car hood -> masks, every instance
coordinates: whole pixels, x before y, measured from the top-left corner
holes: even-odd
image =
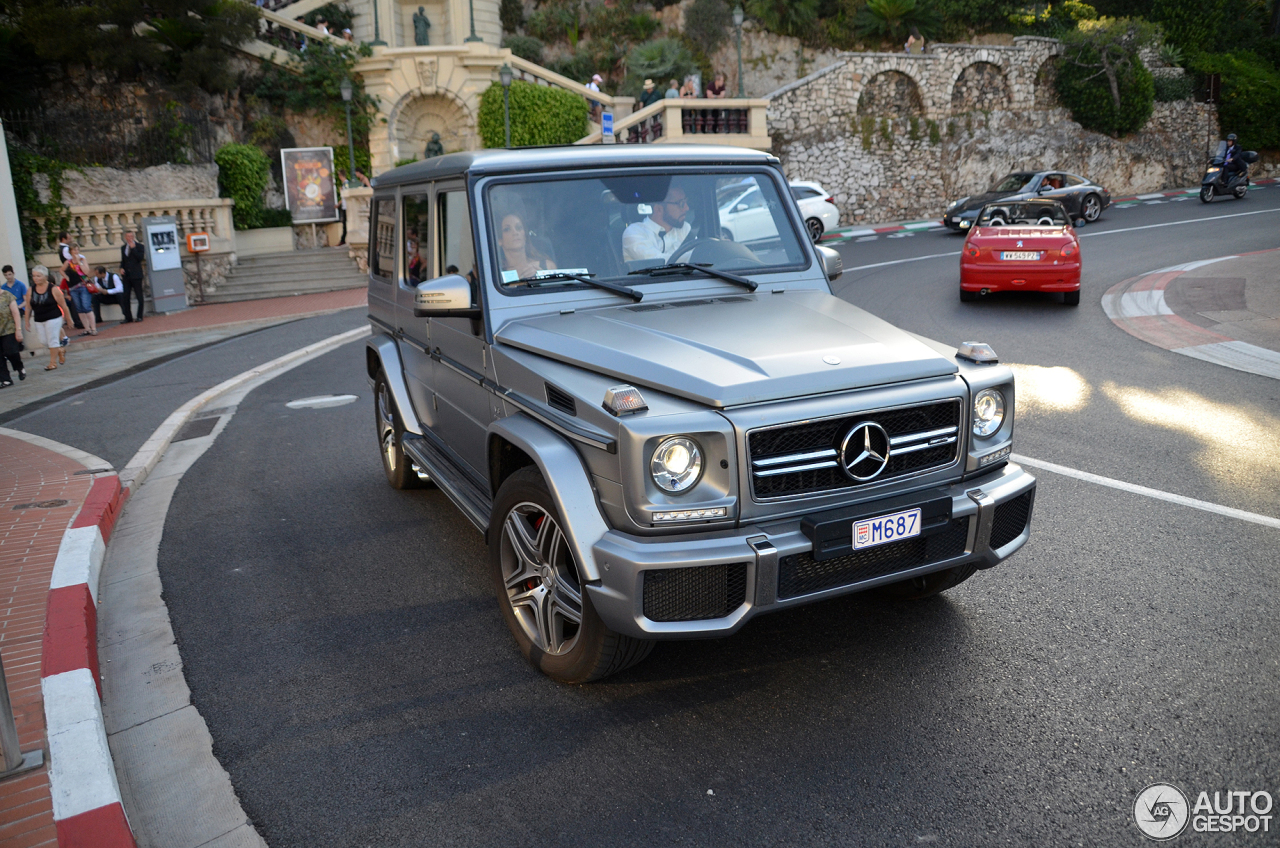
[[[721,407],[950,375],[959,371],[955,362],[886,322],[826,292],[798,291],[786,293],[730,296],[639,304],[517,320],[504,325],[496,334],[497,341],[639,385],[717,407]]]

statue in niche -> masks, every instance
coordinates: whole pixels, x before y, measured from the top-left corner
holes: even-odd
[[[438,132],[432,132],[431,137],[426,146],[424,158],[431,158],[444,155],[445,151]]]
[[[429,30],[431,26],[429,19],[425,14],[424,6],[419,6],[418,12],[414,14],[412,19],[414,30],[415,45],[419,46],[429,46]]]

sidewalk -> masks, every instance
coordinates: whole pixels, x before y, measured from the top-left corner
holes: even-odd
[[[132,848],[135,844],[123,809],[103,725],[97,646],[97,578],[115,520],[128,494],[115,470],[97,456],[26,433],[0,428],[0,647],[22,752],[43,748],[44,765],[0,783],[0,845],[102,848]],[[142,323],[105,325],[96,337],[73,337],[63,366],[46,373],[47,350],[25,351],[26,379],[0,391],[0,421],[15,418],[26,408],[119,373],[205,345],[268,326],[361,306],[367,301],[364,287],[337,292],[197,307],[169,315],[150,315]]]
[[[1199,261],[1158,270],[1120,282],[1103,295],[1102,308],[1113,322],[1130,335],[1166,350],[1227,367],[1280,380],[1280,248],[1259,252]]]

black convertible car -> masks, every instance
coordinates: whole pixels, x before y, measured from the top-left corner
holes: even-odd
[[[941,222],[956,232],[967,231],[973,224],[984,205],[997,200],[1026,200],[1040,197],[1057,200],[1063,204],[1073,219],[1082,219],[1089,224],[1097,220],[1110,202],[1110,194],[1107,189],[1080,176],[1060,171],[1024,172],[1011,173],[1002,178],[987,192],[962,198],[948,206]]]

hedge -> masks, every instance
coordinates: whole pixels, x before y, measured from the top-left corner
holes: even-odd
[[[1219,124],[1224,133],[1236,132],[1244,149],[1280,149],[1280,72],[1255,54],[1248,52],[1231,54],[1198,54],[1189,64],[1200,74],[1219,73],[1221,78],[1221,91],[1217,107]]]
[[[1070,110],[1073,119],[1088,129],[1118,137],[1141,129],[1153,111],[1155,86],[1152,74],[1139,59],[1139,50],[1156,39],[1158,32],[1152,25],[1139,19],[1104,19],[1080,22],[1080,28],[1063,35],[1064,52],[1058,59],[1055,85],[1061,103]],[[1115,77],[1119,103],[1113,93],[1105,68],[1110,68]]]
[[[512,82],[510,89],[511,146],[570,144],[587,135],[588,107],[586,101],[577,95],[558,88],[537,85],[518,80]],[[487,149],[505,146],[504,131],[503,87],[495,82],[482,96],[478,122],[480,134]]]
[[[263,194],[270,180],[269,162],[265,154],[256,146],[232,143],[221,147],[215,154],[215,161],[219,168],[219,183],[222,195],[234,199],[233,218],[235,229],[240,230],[259,228],[263,226],[264,213]]]

